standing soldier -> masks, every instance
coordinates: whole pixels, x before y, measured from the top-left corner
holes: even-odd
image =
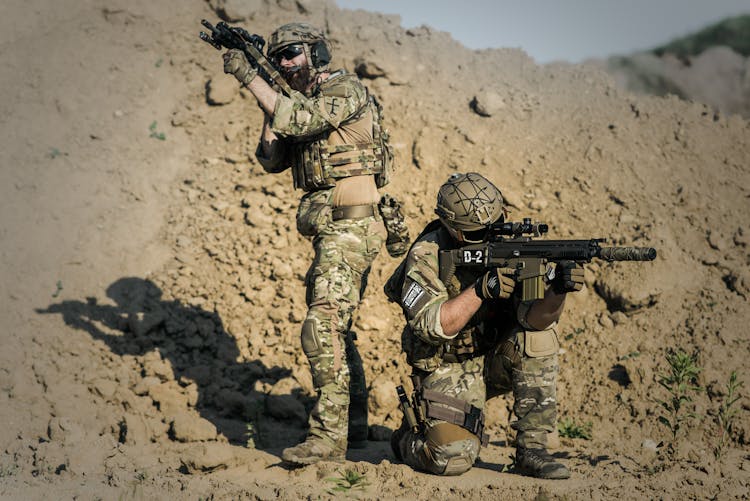
[[[483,241],[491,224],[505,220],[502,194],[490,181],[476,173],[452,175],[438,192],[436,213],[440,218],[429,225],[412,247],[405,261],[401,280],[392,278],[387,286],[390,297],[398,299],[406,315],[407,325],[403,335],[403,346],[413,371],[417,401],[413,409],[407,407],[408,418],[393,435],[391,443],[395,456],[414,468],[442,475],[458,475],[470,469],[479,454],[480,445],[486,445],[483,408],[486,398],[513,391],[515,421],[512,426],[517,432],[516,466],[521,473],[540,478],[561,479],[570,477],[568,469],[547,454],[547,436],[554,430],[556,419],[556,383],[558,341],[554,326],[563,310],[566,295],[583,287],[583,268],[572,261],[558,263],[554,278],[548,280],[543,299],[524,302],[516,291],[516,282],[510,269],[459,268],[444,282],[440,277],[438,251]]]
[[[291,97],[268,86],[240,50],[231,49],[224,54],[224,71],[235,76],[256,98],[265,116],[256,156],[265,171],[275,174],[291,168],[294,186],[304,191],[297,213],[297,230],[313,242],[315,257],[306,279],[308,311],[301,330],[302,348],[309,361],[318,400],[309,417],[309,433],[304,443],[283,450],[282,459],[294,465],[308,465],[322,460],[343,461],[348,447],[364,447],[367,439],[367,394],[362,363],[350,333],[352,318],[366,286],[368,272],[386,237],[386,229],[378,208],[381,197],[377,189],[387,184],[391,158],[386,132],[381,128],[381,108],[357,76],[342,70],[330,71],[331,54],[329,42],[321,31],[305,23],[292,23],[281,26],[270,36],[268,58],[295,92]]]

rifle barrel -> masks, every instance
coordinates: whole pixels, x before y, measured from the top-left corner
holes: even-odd
[[[656,249],[649,247],[602,247],[600,253],[600,258],[609,261],[651,261],[655,259],[656,255]]]

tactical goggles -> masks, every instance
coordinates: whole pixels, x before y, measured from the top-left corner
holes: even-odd
[[[304,52],[304,49],[302,45],[290,45],[273,54],[274,61],[279,63],[282,59],[291,60]]]

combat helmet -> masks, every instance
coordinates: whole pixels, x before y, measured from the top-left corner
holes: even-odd
[[[276,56],[287,47],[294,46],[299,46],[306,56],[312,77],[328,70],[331,57],[330,43],[322,31],[307,23],[289,23],[281,26],[271,34],[267,50],[267,54],[270,60],[275,62]]]
[[[439,188],[435,212],[444,226],[454,239],[460,242],[473,243],[482,241],[490,225],[504,219],[505,212],[502,194],[498,188],[483,176],[474,172],[467,173],[455,173]]]

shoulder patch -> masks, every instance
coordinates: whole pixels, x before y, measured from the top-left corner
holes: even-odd
[[[425,290],[416,282],[412,282],[409,288],[405,294],[403,300],[403,304],[406,309],[411,309],[418,300],[425,294]]]

